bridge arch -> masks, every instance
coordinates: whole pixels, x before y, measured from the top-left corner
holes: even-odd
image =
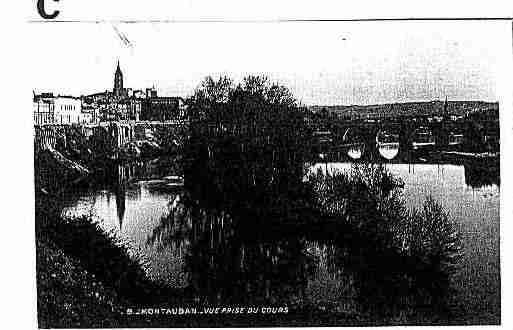
[[[435,138],[435,133],[432,127],[430,127],[427,125],[419,125],[413,129],[409,137],[409,141],[411,141],[411,148],[415,150],[420,149],[430,148],[434,147],[436,143]]]
[[[364,155],[367,148],[366,143],[365,134],[366,133],[356,127],[348,127],[345,131],[342,137],[342,146],[347,156],[352,159],[355,160],[361,159]]]
[[[401,135],[401,131],[399,127],[389,126],[385,126],[378,128],[375,137],[375,144],[377,151],[379,155],[382,159],[391,160],[395,159],[399,154],[401,148],[400,144]]]

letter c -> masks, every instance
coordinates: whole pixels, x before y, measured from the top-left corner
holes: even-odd
[[[37,5],[38,12],[42,18],[47,19],[53,19],[57,17],[60,12],[61,11],[56,10],[51,14],[46,13],[44,3],[45,5],[45,0],[38,0]],[[52,1],[59,2],[59,0],[58,0],[54,0]]]

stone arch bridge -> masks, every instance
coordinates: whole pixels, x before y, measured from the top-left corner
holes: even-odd
[[[79,124],[75,125],[57,124],[43,124],[34,126],[34,146],[36,152],[50,148],[55,148],[58,141],[66,145],[71,134],[78,134],[87,138],[94,137],[103,144],[111,148],[119,148],[135,140],[142,139],[159,129],[163,128],[169,130],[174,130],[188,126],[188,121],[167,121],[163,122],[157,121],[113,121],[111,122],[101,122],[97,124]]]
[[[340,160],[347,157],[355,159],[370,160],[387,160],[387,149],[394,150],[396,154],[388,153],[392,157],[388,159],[403,160],[408,159],[413,152],[432,151],[459,150],[472,152],[498,150],[499,142],[499,121],[482,121],[478,122],[464,119],[451,121],[447,120],[436,121],[416,118],[405,118],[392,120],[374,121],[340,121],[331,123],[323,129],[318,127],[313,133],[314,145],[319,153],[326,157]]]

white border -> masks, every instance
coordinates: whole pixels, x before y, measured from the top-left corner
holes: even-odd
[[[25,329],[36,328],[34,223],[33,219],[33,187],[32,126],[30,110],[30,73],[23,69],[32,56],[37,56],[37,51],[30,48],[30,37],[24,28],[28,19],[40,19],[35,13],[35,1],[3,3],[2,39],[7,37],[2,46],[2,70],[3,112],[8,115],[2,119],[1,135],[2,147],[2,187],[1,192],[3,229],[2,244],[2,301],[0,322],[8,329]],[[357,1],[353,3],[329,1],[285,1],[278,3],[269,0],[248,2],[238,1],[173,1],[154,0],[144,2],[140,0],[60,0],[63,7],[62,17],[66,16],[83,19],[124,18],[194,20],[200,19],[243,20],[285,19],[289,18],[324,19],[422,17],[512,17],[512,1],[452,1],[442,0],[422,1]],[[512,169],[513,117],[513,55],[513,41],[504,46],[504,72],[499,84],[501,121],[501,252],[502,302],[502,328],[512,328],[513,320],[511,313],[511,285],[508,280],[513,276],[510,253],[512,244],[508,234],[512,232],[511,217],[513,213],[513,173]]]

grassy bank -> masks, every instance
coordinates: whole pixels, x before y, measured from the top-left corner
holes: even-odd
[[[36,242],[37,260],[37,288],[38,296],[37,303],[39,328],[114,327],[122,325],[121,313],[124,303],[113,289],[106,287],[96,276],[85,269],[78,260],[67,255],[51,241],[39,235]]]

